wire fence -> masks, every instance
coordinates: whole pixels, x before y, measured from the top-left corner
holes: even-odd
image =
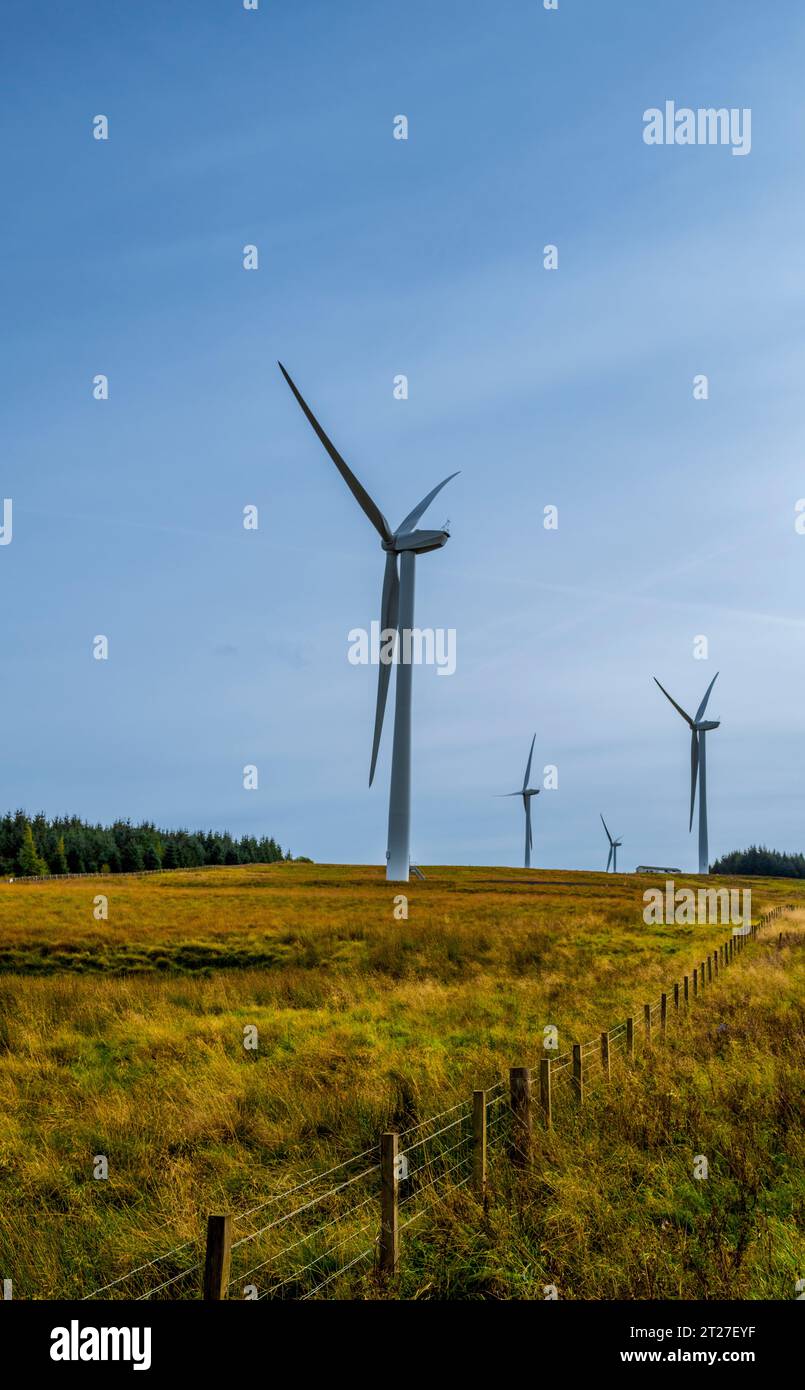
[[[555,1082],[560,1096],[582,1102],[584,1082],[593,1074],[608,1073],[613,1056],[633,1057],[640,1019],[632,1016],[556,1057],[546,1056],[538,1068],[518,1068],[474,1095],[386,1137],[393,1139],[393,1161],[384,1160],[385,1147],[373,1145],[232,1216],[210,1218],[210,1222],[225,1222],[227,1234],[219,1250],[208,1227],[206,1250],[202,1239],[186,1241],[99,1286],[83,1298],[197,1298],[203,1281],[204,1298],[277,1299],[308,1300],[351,1292],[356,1277],[380,1270],[396,1272],[399,1236],[452,1194],[471,1185],[477,1197],[486,1202],[487,1154],[522,1156],[522,1134],[531,1132],[531,1081],[538,1080],[543,1118],[550,1127]],[[657,1021],[664,1031],[673,999],[673,1013],[692,1003],[679,982],[673,991],[643,1005],[643,1044],[650,1043]],[[760,930],[795,905],[785,905],[763,915],[749,937],[731,938],[707,959],[708,986]],[[696,967],[704,991],[705,964]],[[528,1076],[528,1088],[522,1089],[522,1074]]]
[[[0,877],[10,884],[62,881],[81,879],[102,879],[108,882],[126,878],[142,878],[146,876],[204,872],[222,866],[208,865],[188,865],[184,866],[166,867],[128,871],[100,870],[37,875],[4,874]],[[235,867],[251,867],[251,864],[242,864]]]

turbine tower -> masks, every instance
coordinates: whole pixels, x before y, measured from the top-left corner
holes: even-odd
[[[611,862],[613,867],[613,873],[617,873],[617,848],[622,846],[622,842],[621,838],[613,839],[601,813],[600,817],[608,839],[610,848],[606,868],[608,873]]]
[[[525,815],[525,846],[524,867],[528,870],[531,866],[531,850],[533,842],[532,835],[531,810],[531,798],[539,794],[539,789],[532,789],[527,786],[530,774],[536,734],[534,734],[525,771],[522,789],[515,792],[503,795],[507,797],[522,797]]]
[[[706,794],[706,733],[719,727],[720,720],[707,720],[703,718],[711,692],[719,673],[717,672],[707,689],[695,716],[691,718],[674,700],[654,676],[655,683],[686,722],[691,730],[691,783],[689,832],[692,828],[694,805],[698,778],[699,790],[699,874],[707,874],[709,870]]]
[[[397,672],[387,844],[387,881],[408,882],[410,866],[411,718],[412,671],[411,633],[414,622],[415,557],[443,547],[449,538],[447,524],[439,531],[416,530],[417,523],[441,489],[457,474],[451,474],[427,494],[394,531],[320,426],[283,365],[279,363],[283,375],[303,412],[355,498],[381,537],[381,545],[386,557],[381,603],[381,644],[384,632],[395,631],[394,659],[397,664]],[[373,781],[382,730],[390,676],[390,663],[380,660],[369,786]]]

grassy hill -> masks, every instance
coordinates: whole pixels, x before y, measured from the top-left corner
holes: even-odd
[[[395,919],[395,896],[379,869],[281,864],[129,878],[0,885],[0,1276],[13,1278],[17,1297],[77,1296],[184,1241],[196,1242],[207,1210],[241,1211],[374,1144],[383,1128],[411,1126],[505,1076],[508,1066],[538,1061],[545,1025],[558,1027],[560,1049],[635,1011],[730,934],[725,926],[645,926],[641,893],[657,880],[541,871],[440,869],[407,886],[408,920]],[[795,1049],[803,1041],[802,972],[794,947],[775,953],[759,947],[700,1004],[657,1058],[645,1061],[541,1147],[534,1173],[513,1196],[504,1167],[496,1174],[501,1198],[483,1222],[463,1190],[432,1222],[450,1222],[449,1253],[426,1238],[430,1222],[411,1235],[401,1288],[405,1294],[541,1297],[541,1282],[567,1281],[564,1297],[678,1297],[691,1288],[723,1288],[730,1271],[760,1298],[805,1252],[794,1219],[802,1204],[801,1136],[794,1119]],[[726,1250],[743,1249],[740,1264],[696,1274],[705,1246],[667,1237],[668,1267],[647,1237],[654,1231],[699,1230],[702,1194],[717,1190],[673,1175],[708,1143],[733,1166],[717,1206]],[[801,892],[789,882],[752,879],[754,915]],[[93,1178],[94,1156],[108,1156],[109,1179]],[[97,894],[108,896],[108,921],[92,916]],[[244,1050],[244,1027],[257,1027],[258,1051]],[[746,1254],[765,1240],[765,1273]]]

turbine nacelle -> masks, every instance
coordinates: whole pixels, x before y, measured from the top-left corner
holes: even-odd
[[[395,534],[391,540],[381,542],[382,549],[388,553],[398,554],[406,551],[418,554],[428,553],[443,547],[451,537],[447,530],[431,531],[418,529],[404,534]]]
[[[694,722],[693,728],[698,732],[705,732],[714,730],[720,727],[720,720],[712,720],[708,721]]]

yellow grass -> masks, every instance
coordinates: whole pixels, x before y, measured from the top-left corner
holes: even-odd
[[[196,1241],[207,1209],[240,1211],[375,1143],[382,1128],[409,1126],[504,1075],[511,1064],[537,1062],[546,1024],[558,1027],[561,1047],[588,1038],[655,997],[729,935],[728,927],[644,926],[641,893],[655,880],[512,870],[441,869],[408,886],[409,920],[394,919],[394,894],[379,870],[283,864],[117,879],[0,885],[0,1221],[0,1276],[14,1278],[17,1297],[77,1296],[183,1241]],[[803,894],[791,883],[752,880],[755,913]],[[109,896],[109,921],[95,921],[92,902],[99,893]],[[109,1158],[109,1180],[93,1179],[93,1158],[101,1153]],[[522,1288],[508,1266],[496,1296]],[[258,1029],[258,1052],[243,1049],[244,1026]],[[164,1266],[168,1274],[183,1267],[184,1256]]]

